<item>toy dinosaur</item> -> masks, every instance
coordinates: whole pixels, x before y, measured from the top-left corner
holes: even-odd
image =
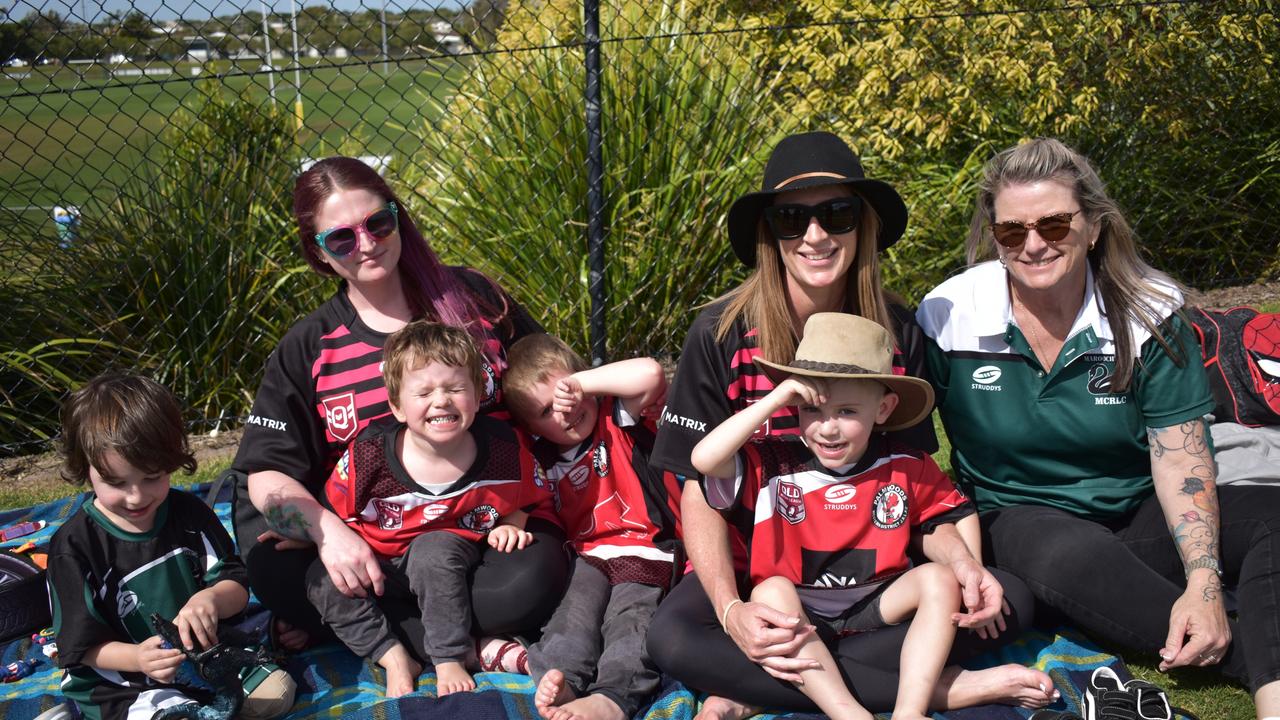
[[[230,720],[236,716],[243,703],[243,686],[240,674],[243,669],[272,661],[272,655],[261,646],[254,650],[222,642],[202,651],[186,650],[176,625],[154,612],[149,619],[157,634],[170,646],[181,650],[193,664],[200,676],[211,685],[215,693],[214,699],[206,705],[191,703],[162,709],[153,714],[152,720]]]

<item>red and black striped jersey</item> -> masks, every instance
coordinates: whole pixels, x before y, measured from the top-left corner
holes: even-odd
[[[723,340],[716,340],[716,328],[727,303],[720,301],[708,307],[700,313],[689,330],[659,426],[652,461],[656,466],[687,477],[699,476],[690,459],[693,448],[712,429],[734,414],[768,394],[775,386],[752,359],[760,354],[757,330],[738,321]],[[894,373],[926,378],[923,336],[912,314],[900,305],[889,305],[897,326]],[[793,407],[782,407],[759,429],[753,439],[799,435],[797,410]],[[909,446],[929,452],[937,451],[937,442],[931,422],[923,422],[914,427],[888,435]]]
[[[738,455],[739,476],[731,479],[707,478],[707,499],[710,506],[725,510],[739,505],[752,516],[749,552],[750,575],[753,584],[774,576],[785,576],[801,590],[806,606],[825,615],[836,615],[880,583],[912,567],[906,551],[913,531],[929,533],[939,524],[952,523],[975,512],[974,507],[926,453],[874,437],[862,458],[841,474],[823,467],[802,443],[771,440],[747,444]]]
[[[565,527],[567,539],[582,559],[601,570],[612,583],[637,582],[669,588],[678,536],[679,483],[673,475],[649,467],[646,449],[652,445],[653,421],[636,422],[614,397],[598,397],[597,421],[592,436],[570,452],[562,454],[555,446],[542,439],[536,450],[554,490],[556,511]]]
[[[269,359],[233,467],[245,473],[272,470],[284,473],[318,493],[340,454],[369,422],[391,414],[381,373],[383,347],[389,334],[376,331],[364,324],[347,297],[344,284],[332,298],[289,330]],[[506,417],[501,401],[499,377],[505,368],[505,347],[526,334],[542,330],[518,305],[482,275],[467,268],[450,268],[487,307],[508,308],[506,322],[482,321],[494,337],[484,345],[486,386],[481,389],[481,411]]]
[[[447,531],[478,542],[505,517],[520,509],[549,517],[552,495],[546,476],[535,462],[528,437],[502,421],[479,415],[468,430],[476,441],[477,457],[464,475],[436,494],[411,479],[396,451],[397,437],[406,427],[390,417],[370,424],[340,457],[324,487],[324,499],[329,508],[367,541],[370,547],[382,557],[399,557],[414,539],[425,532]]]

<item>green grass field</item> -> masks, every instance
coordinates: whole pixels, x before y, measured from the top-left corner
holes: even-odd
[[[30,211],[47,214],[47,207],[56,204],[83,204],[98,187],[113,187],[134,172],[162,132],[173,125],[174,114],[182,107],[197,107],[201,97],[196,84],[214,73],[232,73],[232,64],[220,61],[193,79],[188,65],[161,83],[150,77],[126,77],[108,80],[102,72],[82,78],[69,67],[49,73],[38,70],[18,81],[11,73],[0,76],[0,196],[5,207],[41,206]],[[381,75],[381,63],[302,69],[303,127],[296,139],[304,155],[313,156],[342,148],[361,154],[388,154],[405,126],[437,118],[440,101],[447,100],[467,68],[454,61],[391,64],[388,76]],[[222,89],[267,105],[270,101],[267,74],[231,76],[215,81]],[[296,96],[293,71],[276,74],[276,102],[292,114]]]

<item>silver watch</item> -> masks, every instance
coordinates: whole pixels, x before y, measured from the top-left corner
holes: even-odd
[[[1223,573],[1221,566],[1217,558],[1207,555],[1203,555],[1194,559],[1185,566],[1185,573],[1188,577],[1192,570],[1207,568],[1212,570],[1221,578]]]

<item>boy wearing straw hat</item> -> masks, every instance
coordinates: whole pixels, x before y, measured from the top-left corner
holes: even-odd
[[[927,454],[885,440],[883,433],[912,426],[928,416],[934,399],[927,381],[893,373],[893,340],[881,324],[845,313],[816,313],[809,318],[794,360],[787,365],[754,358],[771,371],[790,374],[772,392],[715,427],[692,451],[692,464],[706,476],[706,500],[719,510],[739,509],[754,516],[750,553],[751,600],[799,618],[808,636],[793,656],[814,661],[817,668],[803,671],[797,687],[833,719],[874,717],[851,695],[825,643],[846,635],[911,621],[901,652],[901,675],[893,718],[926,718],[929,698],[951,648],[956,626],[975,627],[989,623],[1002,605],[998,587],[984,586],[984,597],[962,597],[960,578],[979,571],[975,509]],[[787,405],[798,405],[802,442],[751,436],[775,411]],[[907,555],[908,544],[917,537],[929,562],[913,567]],[[721,624],[741,601],[736,599],[723,609]],[[955,523],[964,519],[970,547]]]

